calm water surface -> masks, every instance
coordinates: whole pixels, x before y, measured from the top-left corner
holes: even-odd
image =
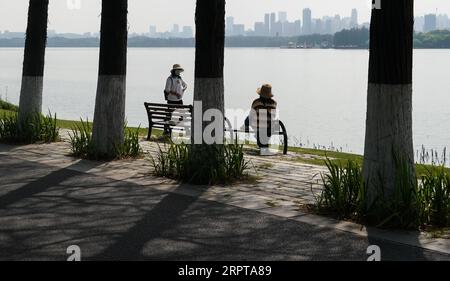
[[[231,110],[247,110],[256,95],[255,90],[263,83],[271,83],[279,105],[281,119],[285,122],[294,143],[310,147],[318,146],[333,147],[346,151],[359,153],[363,152],[366,102],[368,51],[364,50],[284,50],[273,48],[230,48],[226,50],[225,83],[225,93],[226,107]],[[423,145],[430,149],[441,150],[450,144],[450,82],[448,71],[450,67],[450,50],[416,50],[414,69],[414,139],[417,150]],[[94,107],[98,66],[98,49],[70,49],[48,48],[46,59],[44,94],[44,109],[57,113],[59,118],[67,119],[92,118]],[[193,98],[194,48],[144,48],[142,49],[129,49],[128,60],[127,99],[126,112],[129,125],[146,125],[146,115],[143,106],[143,101],[163,102],[163,90],[170,66],[176,63],[182,64],[186,70],[184,78],[190,86],[184,101],[191,103]],[[0,49],[0,95],[17,104],[19,97],[21,70],[23,55],[22,49]]]

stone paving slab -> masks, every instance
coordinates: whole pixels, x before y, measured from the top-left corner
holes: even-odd
[[[320,193],[321,188],[317,180],[307,181],[326,169],[319,167],[283,160],[282,156],[266,158],[251,156],[246,156],[252,161],[260,165],[269,164],[263,169],[258,170],[259,177],[255,183],[244,183],[223,187],[219,186],[205,187],[188,185],[180,187],[175,181],[151,176],[151,165],[148,156],[144,159],[115,161],[106,163],[76,159],[68,156],[70,152],[70,145],[65,141],[53,144],[33,145],[16,147],[4,145],[0,145],[0,153],[19,159],[41,163],[47,165],[105,177],[113,180],[133,183],[146,188],[150,188],[164,192],[171,192],[182,195],[190,196],[252,210],[310,224],[321,227],[336,229],[364,236],[371,234],[383,239],[425,248],[432,250],[450,253],[450,240],[442,239],[431,239],[423,235],[409,235],[404,233],[398,234],[386,233],[380,230],[363,228],[355,223],[341,222],[328,218],[302,213],[298,208],[298,204],[311,204],[316,202],[311,190],[316,194]],[[157,150],[156,143],[142,142],[144,150],[154,154]],[[288,175],[283,174],[283,171],[288,171]]]

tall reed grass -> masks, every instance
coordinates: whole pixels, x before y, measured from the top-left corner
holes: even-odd
[[[395,191],[391,197],[386,198],[383,185],[375,191],[375,199],[368,197],[367,186],[364,182],[361,165],[348,160],[345,164],[327,159],[326,164],[328,172],[321,175],[323,189],[321,193],[316,199],[316,205],[319,211],[341,219],[348,219],[381,227],[409,229],[415,229],[428,226],[450,227],[450,171],[443,166],[432,165],[428,167],[427,173],[419,178],[413,176],[409,165],[401,159],[396,159],[396,172]],[[412,183],[411,178],[415,179]]]
[[[22,124],[19,124],[18,112],[10,114],[3,114],[0,118],[0,141],[10,143],[27,144],[39,142],[48,143],[58,141],[60,138],[56,115],[49,113],[45,116],[41,114],[29,114],[25,119]]]
[[[72,154],[73,156],[93,160],[112,160],[100,154],[98,150],[95,146],[92,139],[92,124],[87,120],[80,119],[80,122],[75,124],[69,134]],[[114,159],[134,158],[138,158],[143,155],[143,151],[139,143],[139,133],[140,127],[136,129],[129,129],[125,124],[124,133],[124,143],[114,145],[115,155]]]
[[[166,177],[189,183],[205,185],[220,184],[229,183],[244,178],[249,175],[245,172],[249,169],[249,162],[244,158],[243,145],[227,144],[222,146],[216,145],[207,146],[170,143],[163,148],[160,146],[157,155],[151,158],[153,169],[153,173],[158,176]]]

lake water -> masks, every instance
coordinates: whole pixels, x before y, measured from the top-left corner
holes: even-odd
[[[364,142],[368,57],[368,50],[295,50],[271,48],[227,48],[225,60],[225,94],[226,108],[234,110],[247,110],[256,95],[255,90],[263,83],[273,84],[273,90],[280,109],[280,118],[286,125],[294,143],[309,147],[320,146],[333,147],[350,152],[363,153]],[[450,82],[448,70],[450,70],[450,50],[416,50],[414,68],[414,141],[417,150],[422,146],[440,151],[450,143]],[[70,49],[48,48],[46,59],[43,109],[58,113],[58,118],[67,119],[92,118],[95,98],[98,67],[98,49]],[[143,105],[144,101],[163,102],[163,90],[170,67],[175,63],[181,63],[185,68],[184,78],[190,87],[185,98],[185,103],[192,103],[194,76],[194,48],[131,48],[128,54],[127,97],[126,113],[129,125],[140,125],[147,126],[147,118]],[[15,48],[8,49],[0,48],[0,95],[17,104],[19,97],[23,51]]]

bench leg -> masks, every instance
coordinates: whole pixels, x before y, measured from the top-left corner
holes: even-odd
[[[149,125],[148,133],[147,140],[148,141],[150,141],[152,132],[152,125]]]
[[[286,132],[284,132],[284,147],[283,154],[286,155],[287,155],[288,149],[288,138]]]
[[[279,121],[280,126],[283,134],[283,139],[284,143],[283,154],[286,155],[288,151],[288,137],[287,133],[286,128],[283,122]]]

